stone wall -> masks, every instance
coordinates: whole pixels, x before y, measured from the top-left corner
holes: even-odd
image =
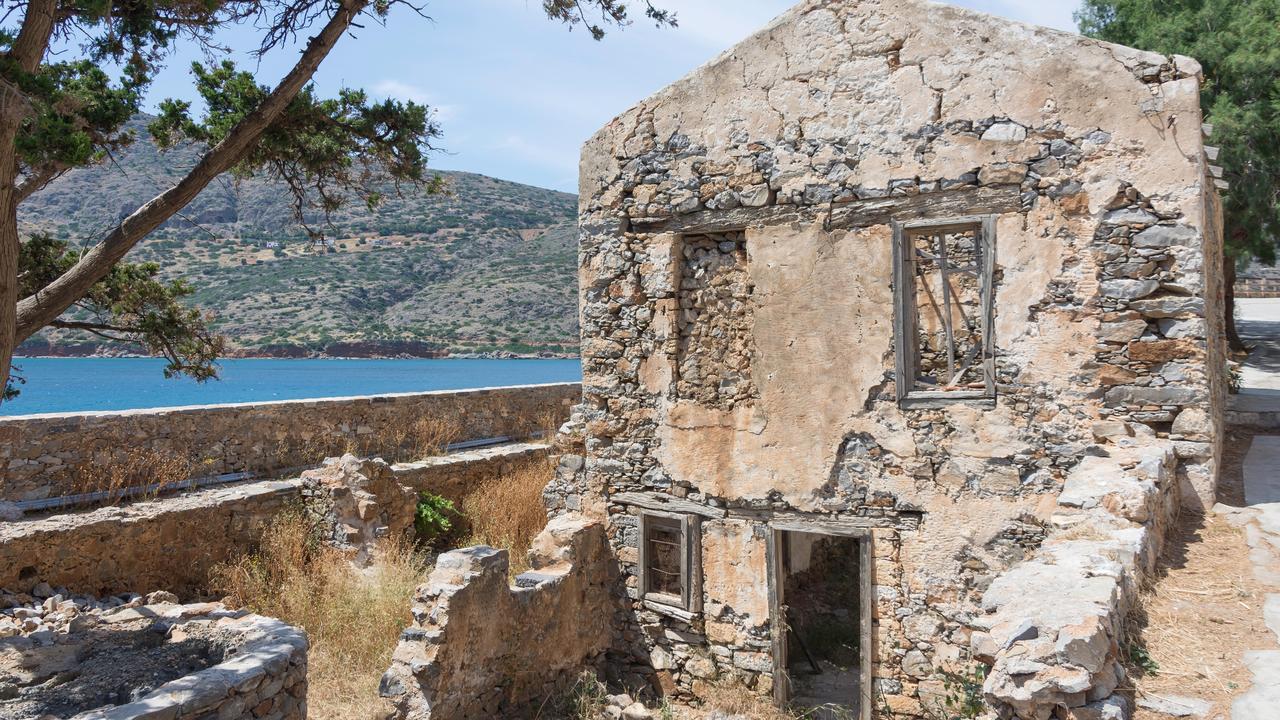
[[[763,693],[774,689],[770,638],[777,632],[762,577],[768,532],[774,522],[839,522],[868,529],[874,552],[874,703],[911,717],[940,697],[944,673],[970,671],[976,663],[968,623],[993,581],[1038,552],[1052,526],[1059,497],[1083,458],[1104,454],[1112,437],[1172,443],[1185,493],[1165,494],[1199,507],[1213,501],[1223,388],[1219,212],[1203,151],[1197,62],[1124,48],[917,0],[835,3],[807,0],[751,38],[613,120],[584,146],[580,178],[580,280],[584,376],[584,458],[562,460],[550,506],[558,510],[597,488],[606,501],[610,542],[623,573],[617,591],[626,605],[610,657],[615,674],[676,698],[697,698],[711,679],[738,681]],[[993,244],[990,392],[966,399],[898,397],[895,329],[902,321],[895,253],[899,226],[978,218]],[[654,607],[639,591],[637,513],[654,508],[701,517],[701,611]],[[728,233],[738,240],[713,253],[703,237]],[[716,380],[689,384],[689,366],[712,369]],[[712,292],[720,279],[744,292]]]
[[[23,590],[40,581],[81,593],[102,594],[126,591],[145,593],[165,589],[189,597],[205,589],[210,568],[254,548],[268,520],[299,497],[299,480],[261,482],[199,491],[176,497],[60,515],[0,523],[0,587]]]
[[[393,468],[397,481],[419,492],[429,491],[457,503],[471,490],[486,480],[508,474],[524,464],[537,461],[547,457],[551,448],[544,443],[514,443],[490,448],[462,451],[415,461],[395,464]]]
[[[1236,298],[1271,298],[1280,297],[1280,268],[1263,265],[1255,261],[1247,268],[1238,272],[1234,290]]]
[[[573,685],[580,672],[597,666],[610,641],[612,613],[610,560],[602,522],[568,515],[553,519],[534,542],[530,555],[532,570],[517,577],[513,588],[508,582],[508,552],[480,546],[441,554],[427,583],[417,589],[413,610],[414,623],[403,633],[381,685],[381,694],[396,702],[398,717],[413,720],[468,720],[534,717]]]
[[[177,496],[79,512],[0,523],[0,588],[26,591],[41,581],[83,593],[172,591],[188,597],[206,589],[210,568],[254,549],[266,524],[282,509],[300,504],[302,479],[237,484],[196,491]],[[420,462],[391,466],[397,480],[417,491],[427,490],[452,497],[462,495],[467,485],[495,477],[519,462],[527,462],[547,454],[546,445],[518,444],[452,454]]]
[[[427,419],[449,424],[457,441],[502,436],[527,437],[531,431],[550,429],[563,420],[580,394],[580,385],[568,383],[471,390],[72,414],[49,414],[0,418],[0,501],[17,501],[71,494],[80,491],[77,481],[93,468],[166,459],[180,459],[194,477],[246,471],[263,472],[316,464],[319,459],[352,451],[368,456],[385,455],[394,460],[413,451],[415,424]]]

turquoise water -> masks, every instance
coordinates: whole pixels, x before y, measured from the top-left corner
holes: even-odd
[[[18,399],[0,404],[0,415],[123,409],[363,395],[573,381],[582,378],[578,359],[233,359],[220,361],[221,379],[200,384],[188,379],[164,379],[162,371],[164,360],[148,358],[16,358],[17,373],[26,379]]]

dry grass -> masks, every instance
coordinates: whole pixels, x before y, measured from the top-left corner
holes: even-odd
[[[1252,676],[1243,663],[1244,651],[1267,648],[1269,634],[1263,620],[1262,605],[1267,590],[1255,579],[1248,557],[1249,549],[1243,533],[1219,516],[1202,517],[1184,514],[1179,527],[1170,530],[1157,579],[1145,592],[1131,627],[1137,627],[1134,639],[1158,666],[1153,673],[1132,667],[1136,694],[1200,697],[1215,704],[1208,717],[1229,714],[1231,701],[1248,687]],[[1241,481],[1238,463],[1243,454],[1229,445],[1220,495],[1229,498]],[[1134,720],[1151,720],[1160,716],[1138,708]],[[1230,445],[1248,444],[1249,438],[1234,438]]]
[[[757,720],[795,720],[806,716],[774,706],[771,695],[762,695],[732,681],[721,681],[713,684],[701,707],[697,712],[685,710],[677,715],[682,718],[700,718],[713,715],[717,712],[729,715],[741,715]]]
[[[264,534],[260,551],[215,571],[215,584],[229,596],[229,602],[304,628],[310,640],[308,679],[309,718],[328,720],[368,720],[385,717],[390,708],[376,693],[380,677],[389,665],[400,631],[411,622],[410,609],[413,590],[427,578],[428,564],[406,544],[387,546],[372,568],[362,571],[353,568],[342,553],[317,543],[303,515],[291,512],[280,515]]]
[[[90,465],[78,471],[72,479],[72,488],[75,493],[105,492],[109,494],[108,504],[119,503],[126,489],[156,484],[160,487],[146,494],[151,498],[163,491],[165,487],[187,479],[191,476],[195,464],[187,457],[159,453],[146,448],[135,447],[116,452],[106,461]]]
[[[533,540],[546,524],[546,513],[541,493],[553,476],[554,469],[545,459],[536,459],[519,465],[509,472],[482,483],[463,497],[457,507],[467,520],[470,533],[464,545],[486,545],[510,550],[512,574],[517,574],[528,569],[527,554]]]

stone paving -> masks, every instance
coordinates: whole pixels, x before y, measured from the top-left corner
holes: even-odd
[[[1248,425],[1280,429],[1280,298],[1244,298],[1236,300],[1237,328],[1243,340],[1253,348],[1240,367],[1241,391],[1229,398],[1229,422]]]
[[[1280,435],[1255,435],[1245,458],[1243,469],[1246,509],[1232,512],[1232,522],[1244,526],[1255,577],[1275,591],[1267,595],[1263,610],[1266,625],[1276,637],[1276,649],[1245,652],[1244,661],[1253,675],[1253,685],[1232,704],[1232,720],[1273,720],[1280,715]],[[1234,399],[1241,400],[1254,412],[1273,412],[1280,409],[1280,298],[1237,300],[1240,332],[1255,348],[1242,368],[1242,392]],[[1233,403],[1233,408],[1240,409],[1240,403]]]

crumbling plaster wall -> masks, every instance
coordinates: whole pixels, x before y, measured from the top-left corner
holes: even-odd
[[[1211,273],[1216,252],[1203,152],[1197,65],[927,2],[805,2],[753,37],[615,119],[585,145],[582,160],[580,274],[587,456],[581,486],[680,498],[727,514],[801,511],[863,518],[876,532],[877,692],[898,712],[917,712],[939,669],[957,669],[968,653],[967,614],[990,580],[1037,548],[1067,472],[1105,436],[1130,434],[1135,420],[1179,440],[1180,470],[1192,501],[1213,502],[1221,333],[1213,318],[1221,298]],[[998,399],[993,407],[965,403],[931,410],[901,410],[894,396],[890,220],[933,214],[997,213],[995,325]],[[662,616],[638,600],[634,573],[635,507],[610,506],[611,533],[633,603],[615,652],[623,676],[650,675],[666,692],[695,694],[704,675],[732,674],[766,692],[768,663],[758,659],[761,617],[715,604],[709,588],[744,584],[758,595],[735,600],[758,608],[765,589],[754,567],[719,564],[703,545],[707,608],[700,618]],[[749,379],[759,396],[727,406],[683,399],[675,392],[681,300],[683,243],[672,225],[713,230],[717,217],[731,230],[745,225],[752,349]],[[740,531],[761,541],[763,520],[748,520]],[[727,620],[738,630],[710,637],[712,623]],[[871,219],[841,227],[837,218],[859,214]],[[706,522],[703,544],[721,543]]]
[[[573,514],[554,518],[533,543],[529,557],[532,570],[517,577],[515,586],[508,585],[509,552],[486,547],[468,548],[441,554],[429,579],[416,591],[412,625],[405,630],[393,655],[392,666],[383,677],[380,692],[396,704],[398,717],[413,720],[464,720],[535,717],[571,687],[583,669],[597,667],[610,640],[612,566],[602,522]]]

